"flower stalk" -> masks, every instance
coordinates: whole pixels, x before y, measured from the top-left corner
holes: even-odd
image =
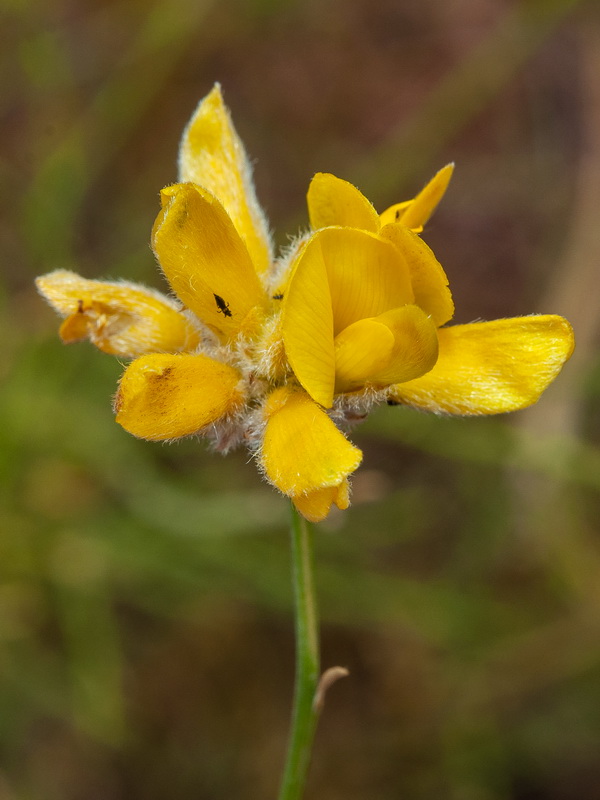
[[[320,662],[318,627],[318,616],[314,578],[314,568],[312,534],[311,526],[292,504],[291,546],[292,560],[292,574],[294,589],[296,644],[296,669],[293,710],[286,762],[278,800],[299,800],[303,796],[310,760],[312,745],[320,711],[321,703],[316,702],[319,684]]]

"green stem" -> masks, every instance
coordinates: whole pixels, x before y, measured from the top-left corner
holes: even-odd
[[[296,649],[296,670],[293,711],[286,763],[278,800],[300,800],[303,794],[309,765],[312,745],[319,714],[315,698],[319,682],[320,664],[318,630],[318,619],[315,594],[312,543],[312,532],[309,524],[292,506],[292,562],[295,604]]]

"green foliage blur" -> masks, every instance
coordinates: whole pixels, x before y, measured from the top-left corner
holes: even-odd
[[[558,313],[572,320],[578,343],[576,355],[537,406],[509,417],[465,420],[429,417],[403,408],[382,408],[352,436],[366,457],[354,480],[353,506],[318,527],[317,556],[324,666],[345,665],[352,675],[331,689],[318,735],[307,800],[575,800],[600,798],[600,451],[598,330],[600,315],[600,10],[597,1],[541,0],[3,0],[0,58],[1,177],[0,614],[0,798],[6,800],[252,800],[275,796],[283,761],[294,675],[286,502],[262,482],[244,452],[221,458],[194,440],[168,446],[136,441],[114,423],[109,401],[123,366],[85,344],[63,347],[57,336],[58,320],[33,290],[33,278],[56,268],[74,269],[87,277],[125,278],[165,289],[148,245],[160,188],[176,179],[177,139],[198,101],[218,79],[255,166],[258,192],[281,245],[307,221],[303,197],[313,172],[330,171],[357,184],[379,208],[409,197],[449,160],[458,164],[450,190],[424,234],[450,275],[459,322],[532,313]]]

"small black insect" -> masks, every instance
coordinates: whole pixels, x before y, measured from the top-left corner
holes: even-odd
[[[279,293],[272,296],[274,300],[279,300],[283,299],[283,293]]]
[[[227,302],[220,296],[216,294],[213,294],[218,309],[218,313],[222,313],[225,317],[231,317],[232,313]]]

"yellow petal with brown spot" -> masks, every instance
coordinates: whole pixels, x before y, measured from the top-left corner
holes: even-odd
[[[400,224],[391,224],[383,227],[380,233],[382,237],[394,243],[404,259],[410,274],[415,304],[429,314],[438,327],[449,321],[454,313],[454,305],[445,272],[433,252],[417,234]]]
[[[237,411],[244,402],[244,393],[240,386],[241,375],[236,369],[203,355],[171,355],[157,354],[143,356],[132,362],[123,374],[115,400],[116,421],[130,433],[140,438],[157,441],[175,439],[199,432],[204,428]]]
[[[310,184],[307,195],[307,201],[311,228],[315,230],[330,226],[344,226],[363,229],[374,233],[378,232],[380,226],[378,214],[368,199],[352,184],[329,173],[317,173],[313,178]]]
[[[234,127],[228,110],[223,101],[220,87],[217,83],[212,91],[201,101],[185,130],[181,142],[179,156],[179,180],[200,185],[216,196],[225,209],[246,246],[256,270],[260,273],[266,273],[272,261],[271,246],[267,223],[256,197],[250,164],[243,145]]]
[[[454,164],[450,163],[441,169],[417,195],[413,200],[393,206],[382,213],[380,218],[382,226],[393,222],[397,222],[410,229],[417,232],[421,231],[435,210],[446,191],[454,170]]]
[[[212,330],[223,340],[228,340],[240,333],[252,334],[260,320],[260,310],[266,301],[265,296],[246,247],[221,203],[210,193],[190,183],[167,187],[162,193],[164,206],[157,219],[153,231],[153,247],[164,273],[177,296]]]
[[[536,402],[543,391],[558,374],[574,348],[573,332],[569,323],[561,316],[541,315],[454,326],[439,330],[439,358],[431,371],[419,378],[394,386],[390,398],[398,402],[435,412],[462,415],[479,415],[500,413],[518,410]]]
[[[197,327],[182,313],[180,304],[165,295],[142,286],[125,282],[107,282],[86,279],[71,271],[58,270],[36,279],[36,284],[40,292],[57,311],[66,318],[60,329],[61,338],[67,343],[88,339],[103,352],[125,357],[133,357],[150,352],[175,352],[195,350],[200,339]]]
[[[380,214],[380,228],[385,225],[399,222],[406,209],[413,203],[413,200],[408,200],[392,205]],[[423,228],[416,228],[416,233],[420,232]]]
[[[268,480],[285,494],[294,498],[328,488],[341,486],[347,478],[359,465],[362,459],[362,452],[349,442],[323,410],[302,390],[283,387],[274,391],[268,398],[264,408],[266,424],[260,459]]]

